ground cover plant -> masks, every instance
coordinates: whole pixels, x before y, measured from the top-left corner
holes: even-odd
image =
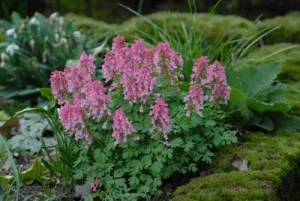
[[[134,44],[130,45],[126,43],[123,37],[119,36],[114,39],[111,52],[106,54],[104,65],[102,66],[105,79],[113,82],[109,90],[104,88],[102,82],[94,79],[93,74],[95,68],[92,56],[83,53],[76,66],[60,71],[54,72],[51,77],[52,93],[61,106],[58,113],[62,124],[66,130],[74,134],[78,142],[74,150],[78,157],[74,164],[74,179],[93,185],[94,195],[106,200],[129,200],[141,198],[147,198],[160,192],[159,187],[164,179],[176,172],[184,173],[197,170],[197,164],[200,160],[211,164],[212,149],[236,142],[235,131],[231,130],[231,126],[225,123],[226,115],[221,109],[222,104],[226,104],[229,98],[230,88],[227,84],[225,70],[223,66],[217,61],[211,64],[207,57],[201,57],[195,61],[188,93],[180,91],[180,81],[183,77],[182,70],[183,61],[180,55],[170,48],[168,43],[159,43],[156,47],[150,48],[141,40],[136,40]]]
[[[0,96],[5,99],[10,98],[23,97],[27,95],[27,99],[35,99],[38,93],[40,88],[49,86],[49,76],[53,70],[63,69],[69,59],[77,59],[83,50],[89,50],[96,45],[95,41],[90,36],[79,31],[73,23],[69,22],[65,22],[63,17],[59,16],[58,13],[54,13],[48,18],[37,12],[33,17],[22,18],[18,13],[13,13],[11,17],[11,22],[1,20],[0,25],[5,30],[6,36],[6,41],[1,43],[1,50],[0,87]]]

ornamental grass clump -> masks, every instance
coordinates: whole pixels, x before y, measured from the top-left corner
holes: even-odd
[[[235,133],[225,121],[227,114],[222,111],[222,104],[226,104],[229,98],[230,88],[227,83],[224,67],[216,61],[211,65],[206,57],[200,57],[195,63],[188,92],[183,92],[181,80],[183,79],[183,61],[181,55],[171,49],[170,44],[161,42],[155,47],[151,48],[141,40],[137,40],[131,45],[127,44],[123,36],[118,36],[113,40],[112,49],[105,55],[105,61],[102,67],[105,80],[112,83],[109,88],[105,88],[102,82],[96,79],[92,56],[83,53],[75,66],[67,68],[63,71],[53,71],[50,81],[53,95],[61,106],[58,112],[63,127],[72,134],[73,133],[78,142],[74,153],[78,158],[74,165],[74,179],[95,186],[93,196],[106,200],[134,200],[142,198],[148,199],[153,195],[160,193],[159,188],[162,184],[162,180],[177,172],[185,174],[190,171],[197,171],[199,161],[211,163],[212,149],[236,142]]]

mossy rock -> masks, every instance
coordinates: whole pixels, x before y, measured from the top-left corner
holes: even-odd
[[[186,13],[178,12],[159,12],[141,17],[134,17],[124,22],[120,25],[119,32],[123,35],[129,38],[132,38],[138,33],[137,30],[141,31],[151,36],[151,35],[155,34],[155,28],[146,21],[150,20],[159,27],[171,34],[175,34],[175,30],[182,29],[183,23],[188,32],[192,29],[201,36],[200,34],[204,33],[208,40],[215,40],[223,36],[232,37],[243,37],[251,35],[257,33],[257,29],[254,23],[246,19],[237,16],[225,15],[197,14]]]
[[[6,41],[5,31],[1,28],[0,29],[0,42],[2,42]]]
[[[264,42],[269,44],[274,43],[283,42],[300,43],[300,12],[293,12],[284,16],[280,16],[268,19],[266,19],[258,23],[258,29],[260,30],[267,29],[271,29],[275,27],[280,26],[281,27],[269,34],[264,38]]]
[[[236,64],[236,68],[239,68],[251,65],[259,65],[265,63],[275,62],[279,62],[281,66],[281,72],[279,76],[279,79],[287,81],[300,81],[300,45],[296,44],[286,43],[280,43],[272,45],[266,45],[260,48],[255,49],[250,52],[247,56],[242,59]]]
[[[289,82],[291,83],[287,83],[287,87],[284,93],[285,97],[289,100],[292,106],[292,108],[290,112],[291,115],[300,116],[300,82]]]
[[[221,150],[217,156],[217,162],[209,175],[193,179],[189,183],[178,188],[174,193],[173,201],[227,201],[263,200],[274,201],[284,199],[292,201],[300,200],[300,194],[288,188],[293,184],[295,178],[289,178],[288,176],[300,178],[299,168],[297,162],[300,158],[300,135],[283,131],[273,136],[269,136],[262,133],[250,133],[247,137],[243,137],[245,142],[240,145],[233,146],[229,146]],[[239,171],[231,167],[230,162],[235,155],[242,160],[248,160],[249,169],[244,171]]]
[[[113,24],[109,24],[103,21],[101,21],[86,17],[78,15],[71,13],[69,13],[65,15],[66,20],[70,20],[71,21],[80,29],[88,30],[92,30],[94,34],[103,34],[112,31],[116,29],[117,25]]]

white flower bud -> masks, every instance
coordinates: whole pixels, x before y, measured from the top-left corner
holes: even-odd
[[[55,38],[56,42],[59,42],[60,39],[59,34],[55,34]]]
[[[73,33],[73,37],[78,40],[81,38],[81,34],[80,31],[76,31],[74,32]]]
[[[67,39],[65,38],[61,38],[60,41],[61,43],[66,45],[67,43]]]
[[[40,24],[38,20],[37,19],[33,17],[29,22],[30,25],[34,25],[38,26]]]
[[[5,63],[3,62],[2,61],[0,67],[3,68],[5,67]]]
[[[35,42],[32,38],[29,43],[31,48],[34,49],[35,47]]]
[[[15,40],[17,37],[16,29],[14,28],[10,28],[12,29],[8,29],[6,32],[6,36],[9,37],[13,37]]]
[[[49,18],[52,20],[58,17],[58,13],[56,12],[55,12],[51,14]]]
[[[64,22],[64,18],[63,17],[59,17],[59,23],[61,26]]]
[[[3,52],[1,55],[1,59],[3,62],[8,59],[8,58],[7,54]]]
[[[6,51],[8,53],[12,56],[15,52],[15,51],[19,49],[19,46],[15,44],[11,43],[13,44],[9,44],[11,45],[7,46]]]

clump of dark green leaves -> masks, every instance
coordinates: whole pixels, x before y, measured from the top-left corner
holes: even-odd
[[[279,83],[276,79],[280,72],[280,65],[275,63],[263,64],[265,65],[247,67],[235,70],[228,68],[227,70],[228,82],[231,87],[231,96],[228,107],[231,113],[233,124],[238,127],[249,126],[255,126],[268,131],[272,131],[278,129],[288,129],[292,130],[299,129],[300,122],[299,118],[287,115],[292,106],[284,96],[284,91],[286,87],[284,83]]]
[[[48,18],[38,13],[31,17],[22,18],[19,14],[14,12],[11,17],[11,22],[0,20],[0,26],[5,29],[6,37],[6,41],[0,44],[1,55],[0,82],[0,96],[4,98],[13,98],[27,95],[27,99],[34,99],[32,94],[37,94],[40,88],[47,87],[50,74],[53,70],[62,69],[65,67],[68,60],[77,58],[82,51],[86,51],[95,46],[95,41],[89,36],[81,32],[70,22],[64,22],[64,19],[55,13]]]

